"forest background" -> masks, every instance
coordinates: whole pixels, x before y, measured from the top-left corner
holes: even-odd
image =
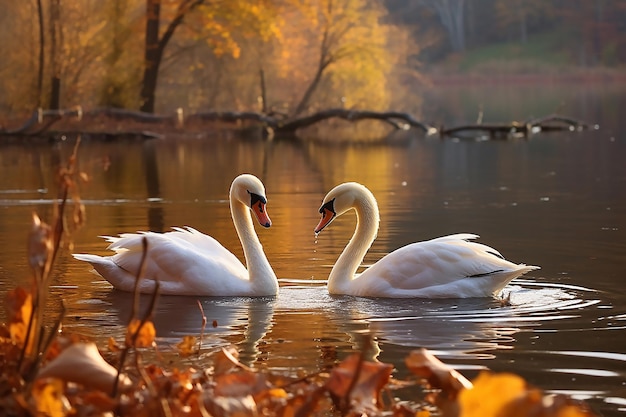
[[[449,82],[493,82],[498,79],[513,83],[530,76],[545,82],[584,81],[624,81],[623,68],[626,57],[626,0],[106,0],[28,0],[24,1],[0,0],[0,92],[0,119],[24,116],[37,108],[112,107],[161,113],[209,111],[255,111],[296,116],[327,108],[368,109],[378,111],[393,109],[419,115],[421,102],[416,92],[422,87]]]

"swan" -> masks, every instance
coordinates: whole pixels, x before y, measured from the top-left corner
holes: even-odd
[[[511,280],[539,267],[509,262],[496,250],[488,246],[470,241],[479,237],[475,234],[461,233],[410,244],[388,254],[360,274],[355,274],[365,255],[375,239],[379,228],[379,212],[376,199],[369,189],[359,183],[347,182],[336,186],[324,197],[320,212],[322,217],[314,231],[316,236],[337,217],[352,209],[356,210],[357,224],[354,234],[330,272],[328,283],[328,293],[368,297],[409,298],[461,298],[494,296]]]
[[[147,238],[148,247],[144,274],[139,283],[139,292],[152,293],[157,279],[160,285],[159,293],[169,295],[222,296],[275,296],[278,292],[278,280],[267,259],[254,228],[250,211],[254,213],[262,226],[271,227],[271,221],[266,210],[265,188],[258,178],[249,174],[242,174],[233,180],[229,194],[231,215],[244,252],[247,268],[240,262],[238,258],[215,239],[190,227],[181,228],[177,227],[167,233],[143,232],[122,234],[118,237],[103,236],[110,244],[107,249],[115,251],[114,255],[105,257],[89,254],[73,254],[74,258],[90,263],[98,274],[110,282],[115,288],[125,291],[133,291],[143,252],[142,238]]]

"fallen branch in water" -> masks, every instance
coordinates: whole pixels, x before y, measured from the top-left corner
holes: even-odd
[[[437,127],[421,121],[407,113],[392,111],[378,111],[334,108],[322,110],[302,117],[290,118],[284,114],[273,112],[266,113],[256,112],[217,111],[193,113],[185,117],[184,111],[180,108],[171,115],[159,115],[130,110],[110,108],[98,108],[84,111],[80,106],[71,109],[55,110],[38,110],[21,126],[11,129],[0,129],[0,136],[36,137],[45,134],[55,136],[83,133],[108,139],[122,137],[130,137],[142,139],[162,138],[163,134],[148,130],[156,127],[159,131],[173,134],[196,133],[206,135],[209,128],[219,129],[228,128],[246,132],[251,127],[270,135],[277,135],[283,137],[296,137],[299,131],[336,118],[353,124],[362,121],[377,121],[386,125],[393,131],[406,130],[416,130],[428,136],[453,137],[464,134],[474,137],[486,135],[490,138],[528,137],[542,131],[568,131],[597,129],[597,126],[588,124],[572,118],[555,114],[522,122],[483,124],[480,116],[477,123],[451,127]],[[51,126],[63,121],[63,127],[56,131],[51,131]]]
[[[484,124],[480,123],[449,128],[440,127],[439,132],[440,136],[454,136],[463,132],[483,132],[488,134],[490,139],[505,139],[511,137],[527,137],[540,132],[577,131],[597,129],[597,126],[591,126],[585,123],[572,118],[558,115],[551,115],[535,119],[525,122],[512,122],[508,124]]]

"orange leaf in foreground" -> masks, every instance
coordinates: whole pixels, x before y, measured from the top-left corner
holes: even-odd
[[[19,346],[23,346],[25,341],[28,328],[28,324],[32,313],[32,295],[21,286],[7,292],[5,304],[9,325],[9,329],[11,341]],[[36,329],[36,323],[33,323],[32,329]],[[31,344],[35,339],[31,337]],[[32,346],[30,346],[29,351]]]
[[[227,372],[236,367],[245,367],[239,362],[238,358],[239,354],[235,347],[231,346],[227,348],[223,348],[220,352],[217,352],[214,356],[214,373],[217,375],[223,374]]]
[[[224,374],[216,376],[214,381],[216,386],[215,391],[216,396],[244,398],[249,395],[254,397],[258,394],[269,390],[270,386],[265,375],[249,371],[241,371],[239,372]]]
[[[178,352],[183,356],[188,356],[196,352],[196,347],[197,339],[193,336],[184,336],[181,342],[177,344]]]
[[[493,374],[486,372],[481,372],[475,380],[473,388],[462,391],[459,395],[458,399],[462,417],[479,417],[497,416],[504,406],[516,398],[522,395],[526,390],[526,382],[520,377],[516,375],[507,373],[499,374]]]
[[[405,360],[407,367],[412,373],[420,377],[425,378],[432,387],[440,389],[450,397],[455,398],[459,391],[464,388],[471,388],[473,384],[457,371],[442,362],[438,359],[426,349],[419,349],[411,352]]]
[[[63,393],[64,386],[63,382],[57,379],[53,379],[45,381],[39,381],[34,385],[32,393],[35,401],[37,412],[43,415],[51,417],[62,417],[66,416],[69,410],[69,405]]]
[[[154,326],[151,321],[147,321],[142,325],[140,329],[141,321],[138,319],[133,319],[127,327],[126,340],[126,346],[133,346],[137,348],[146,347],[150,347],[154,344],[156,336],[156,331]],[[138,330],[139,328],[139,333],[138,333],[133,344],[133,339]]]
[[[497,374],[488,372],[481,372],[475,380],[473,388],[464,390],[460,394],[458,398],[460,409],[460,417],[488,417],[493,416],[522,417],[589,417],[596,416],[583,403],[564,395],[547,395],[540,390],[528,385],[524,379],[516,375],[508,373]]]
[[[337,367],[333,369],[327,382],[326,387],[333,397],[334,402],[339,401],[339,408],[345,410],[346,407],[353,407],[358,413],[366,413],[369,411],[376,411],[379,406],[379,395],[381,390],[389,381],[393,366],[388,364],[362,361],[360,354],[353,354],[340,363]]]

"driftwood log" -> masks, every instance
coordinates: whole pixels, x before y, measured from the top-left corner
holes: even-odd
[[[150,126],[158,126],[160,131],[183,131],[191,125],[199,125],[216,122],[225,125],[233,124],[259,127],[274,135],[293,137],[297,136],[297,131],[329,119],[339,119],[351,122],[366,120],[376,120],[387,124],[395,130],[417,130],[428,136],[451,137],[482,137],[486,135],[492,139],[508,138],[517,136],[526,137],[542,131],[568,131],[597,129],[597,125],[591,126],[575,119],[559,115],[551,115],[523,122],[515,122],[496,124],[477,123],[452,127],[436,127],[418,120],[410,114],[399,112],[383,112],[364,110],[352,110],[339,108],[322,110],[312,114],[292,119],[283,114],[251,112],[201,112],[185,116],[182,109],[178,109],[174,114],[161,115],[116,108],[97,108],[85,111],[80,106],[71,109],[53,110],[37,110],[25,122],[14,128],[0,128],[0,136],[39,136],[53,133],[50,127],[59,122],[64,121],[64,127],[55,131],[56,135],[85,132],[110,137],[128,136],[142,138],[154,138],[163,136],[145,129]],[[108,123],[100,122],[100,127],[94,129],[94,123],[89,123],[84,119],[95,120],[99,118],[116,121],[122,124],[125,128],[107,129]],[[82,121],[82,129],[75,126]]]

